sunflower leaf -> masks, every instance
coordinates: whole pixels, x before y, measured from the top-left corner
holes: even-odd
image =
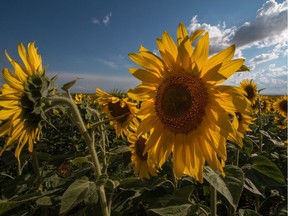
[[[283,185],[285,184],[285,179],[281,171],[272,161],[265,157],[261,155],[257,155],[259,156],[253,157],[253,162],[252,169],[255,170],[260,173],[272,180],[273,180]]]
[[[72,183],[64,193],[61,200],[60,214],[64,214],[68,212],[68,211],[72,209],[83,201],[84,201],[90,196],[97,194],[98,193],[92,193],[91,195],[91,192],[96,190],[96,186],[94,182],[90,182],[88,178],[88,177],[85,176],[78,179]]]
[[[73,85],[74,87],[74,85],[78,79],[79,79],[81,78],[76,78],[76,79],[65,84],[60,88],[65,91],[69,90]]]
[[[244,175],[241,169],[238,167],[230,165],[228,165],[224,167],[224,171],[226,175],[225,177],[221,177],[219,174],[214,171],[210,167],[206,166],[204,170],[204,177],[218,192],[222,194],[233,207],[236,211],[238,204],[239,200],[244,187]]]

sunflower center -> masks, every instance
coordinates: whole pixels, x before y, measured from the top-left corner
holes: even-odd
[[[280,110],[286,113],[287,113],[287,100],[282,100],[279,104],[279,106]]]
[[[109,102],[108,104],[108,108],[111,113],[111,115],[115,118],[119,117],[120,116],[124,116],[118,119],[116,120],[121,123],[125,122],[125,121],[128,117],[128,113],[129,115],[130,111],[127,105],[126,105],[123,107],[121,107],[121,105],[119,101],[115,103]]]
[[[254,86],[247,85],[249,86],[246,86],[245,90],[247,94],[247,98],[250,100],[254,98],[255,96],[255,91],[253,87]]]
[[[138,137],[140,138],[136,141],[135,146],[135,150],[136,154],[142,161],[146,161],[148,157],[148,153],[146,153],[143,155],[144,150],[146,146],[146,139],[142,137]]]
[[[238,112],[235,113],[237,120],[238,118],[238,122],[241,122],[242,120],[242,114]]]
[[[189,73],[183,73],[181,74],[171,75],[166,78],[159,86],[157,90],[156,98],[155,103],[155,110],[159,118],[164,125],[172,131],[176,133],[188,133],[193,130],[195,130],[202,121],[202,119],[205,114],[205,108],[207,104],[208,100],[208,94],[204,84],[202,80],[198,78],[193,76]]]

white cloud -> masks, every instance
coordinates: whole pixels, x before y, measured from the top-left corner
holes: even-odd
[[[278,57],[278,55],[274,53],[263,53],[249,60],[249,63],[253,64],[251,65],[256,65],[262,63],[275,59],[279,58]]]
[[[189,32],[193,32],[197,29],[203,29],[207,30],[210,34],[211,52],[218,51],[231,44],[236,44],[237,48],[243,50],[255,46],[259,48],[262,47],[267,47],[281,43],[287,38],[288,34],[287,22],[287,18],[288,0],[286,0],[282,3],[278,3],[274,0],[270,0],[263,4],[261,8],[257,11],[255,19],[245,23],[239,27],[234,26],[234,27],[227,28],[225,22],[221,23],[217,25],[211,25],[206,23],[200,24],[197,19],[197,15],[193,17],[188,27]]]
[[[106,60],[105,59],[97,58],[97,62],[98,61],[104,64],[110,68],[114,69],[118,68],[118,66],[115,62]]]
[[[112,15],[111,11],[110,13],[105,16],[102,21],[103,21],[104,24],[107,25]]]
[[[92,23],[96,25],[99,25],[103,23],[105,25],[107,25],[109,23],[110,19],[112,16],[112,12],[110,12],[102,18],[100,19],[96,17],[93,17],[92,19]]]

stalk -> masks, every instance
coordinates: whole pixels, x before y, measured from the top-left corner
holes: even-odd
[[[36,153],[34,149],[33,150],[31,153],[32,159],[32,164],[33,170],[36,175],[36,179],[37,179],[36,183],[36,187],[38,191],[42,191],[43,187],[42,189],[42,180],[40,172],[40,168],[38,158]]]
[[[217,216],[217,192],[215,188],[210,184],[210,202],[211,216]]]
[[[94,140],[89,134],[86,128],[80,113],[74,101],[68,98],[62,97],[55,96],[47,98],[47,110],[57,105],[65,105],[69,107],[72,115],[71,117],[72,121],[76,124],[80,131],[88,147],[89,152],[92,158],[92,160],[94,167],[94,171],[97,179],[102,173],[101,172],[101,168],[97,154],[94,144]],[[104,216],[108,216],[110,215],[107,201],[105,191],[104,185],[100,185],[98,191],[99,189],[100,202],[102,210],[102,215]]]

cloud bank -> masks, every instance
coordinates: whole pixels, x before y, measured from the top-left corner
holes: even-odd
[[[262,53],[246,61],[246,65],[250,68],[251,71],[247,77],[247,73],[240,75],[241,73],[236,74],[233,78],[237,85],[245,78],[253,78],[260,88],[266,86],[268,92],[280,94],[287,94],[287,69],[287,65],[275,67],[277,66],[274,64],[270,64],[268,68],[262,69],[258,66],[273,60],[277,60],[278,58],[287,56],[288,52],[288,35],[287,20],[288,0],[278,4],[275,0],[267,0],[257,12],[254,19],[246,22],[239,26],[227,27],[225,22],[214,25],[203,23],[199,23],[197,15],[191,19],[188,29],[190,33],[198,29],[203,29],[209,32],[210,38],[210,51],[212,54],[221,50],[233,44],[236,44],[237,49],[235,57],[241,57],[243,52],[252,48],[253,48],[259,51],[264,50]],[[277,76],[280,72],[281,76]]]

